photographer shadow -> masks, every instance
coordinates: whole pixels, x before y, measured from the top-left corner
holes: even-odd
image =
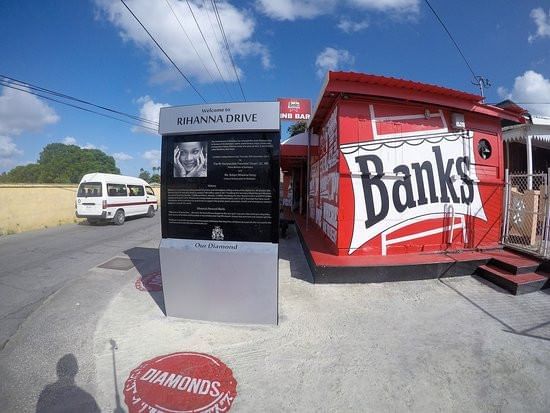
[[[36,413],[65,412],[94,413],[101,412],[95,400],[90,394],[78,387],[75,383],[75,377],[78,372],[78,365],[76,357],[72,354],[66,354],[57,361],[56,371],[58,378],[56,382],[47,385],[40,394],[37,404]]]

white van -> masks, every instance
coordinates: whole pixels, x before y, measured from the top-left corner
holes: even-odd
[[[146,181],[139,178],[120,175],[100,173],[91,173],[83,176],[78,189],[76,200],[76,216],[80,218],[86,218],[91,225],[101,221],[111,221],[117,225],[122,225],[127,216],[145,215],[151,218],[158,209],[158,202],[153,190]]]

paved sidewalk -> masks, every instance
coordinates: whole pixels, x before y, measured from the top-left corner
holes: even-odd
[[[206,353],[215,356],[231,368],[238,385],[232,412],[391,411],[550,411],[550,296],[545,291],[514,297],[473,277],[382,284],[314,285],[295,232],[291,229],[287,240],[282,240],[280,248],[280,326],[240,326],[199,322],[164,317],[162,292],[147,292],[136,288],[136,279],[158,271],[157,243],[146,244],[127,252],[137,267],[125,272],[94,268],[88,275],[51,298],[22,327],[18,335],[0,355],[1,404],[9,410],[34,411],[41,391],[56,379],[55,365],[65,354],[73,354],[80,366],[75,384],[89,394],[102,411],[127,411],[123,394],[123,386],[131,371],[143,362],[158,356],[183,351]]]

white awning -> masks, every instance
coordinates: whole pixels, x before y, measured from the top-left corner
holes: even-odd
[[[307,146],[308,144],[308,136],[307,132],[303,132],[303,133],[298,134],[291,137],[281,143],[283,145],[294,145]],[[319,145],[319,140],[318,135],[312,133],[311,138],[311,146],[315,146]]]
[[[504,128],[502,135],[504,141],[513,142],[526,142],[529,135],[533,144],[541,143],[545,146],[550,145],[550,118],[544,118],[538,117],[537,119],[533,118],[533,124],[517,125]]]

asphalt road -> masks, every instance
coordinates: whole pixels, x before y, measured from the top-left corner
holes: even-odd
[[[129,218],[121,227],[110,224],[95,226],[84,224],[74,224],[8,236],[0,237],[0,351],[6,344],[26,318],[46,299],[60,289],[87,273],[89,269],[104,262],[126,250],[141,244],[160,239],[160,213],[153,218]]]

